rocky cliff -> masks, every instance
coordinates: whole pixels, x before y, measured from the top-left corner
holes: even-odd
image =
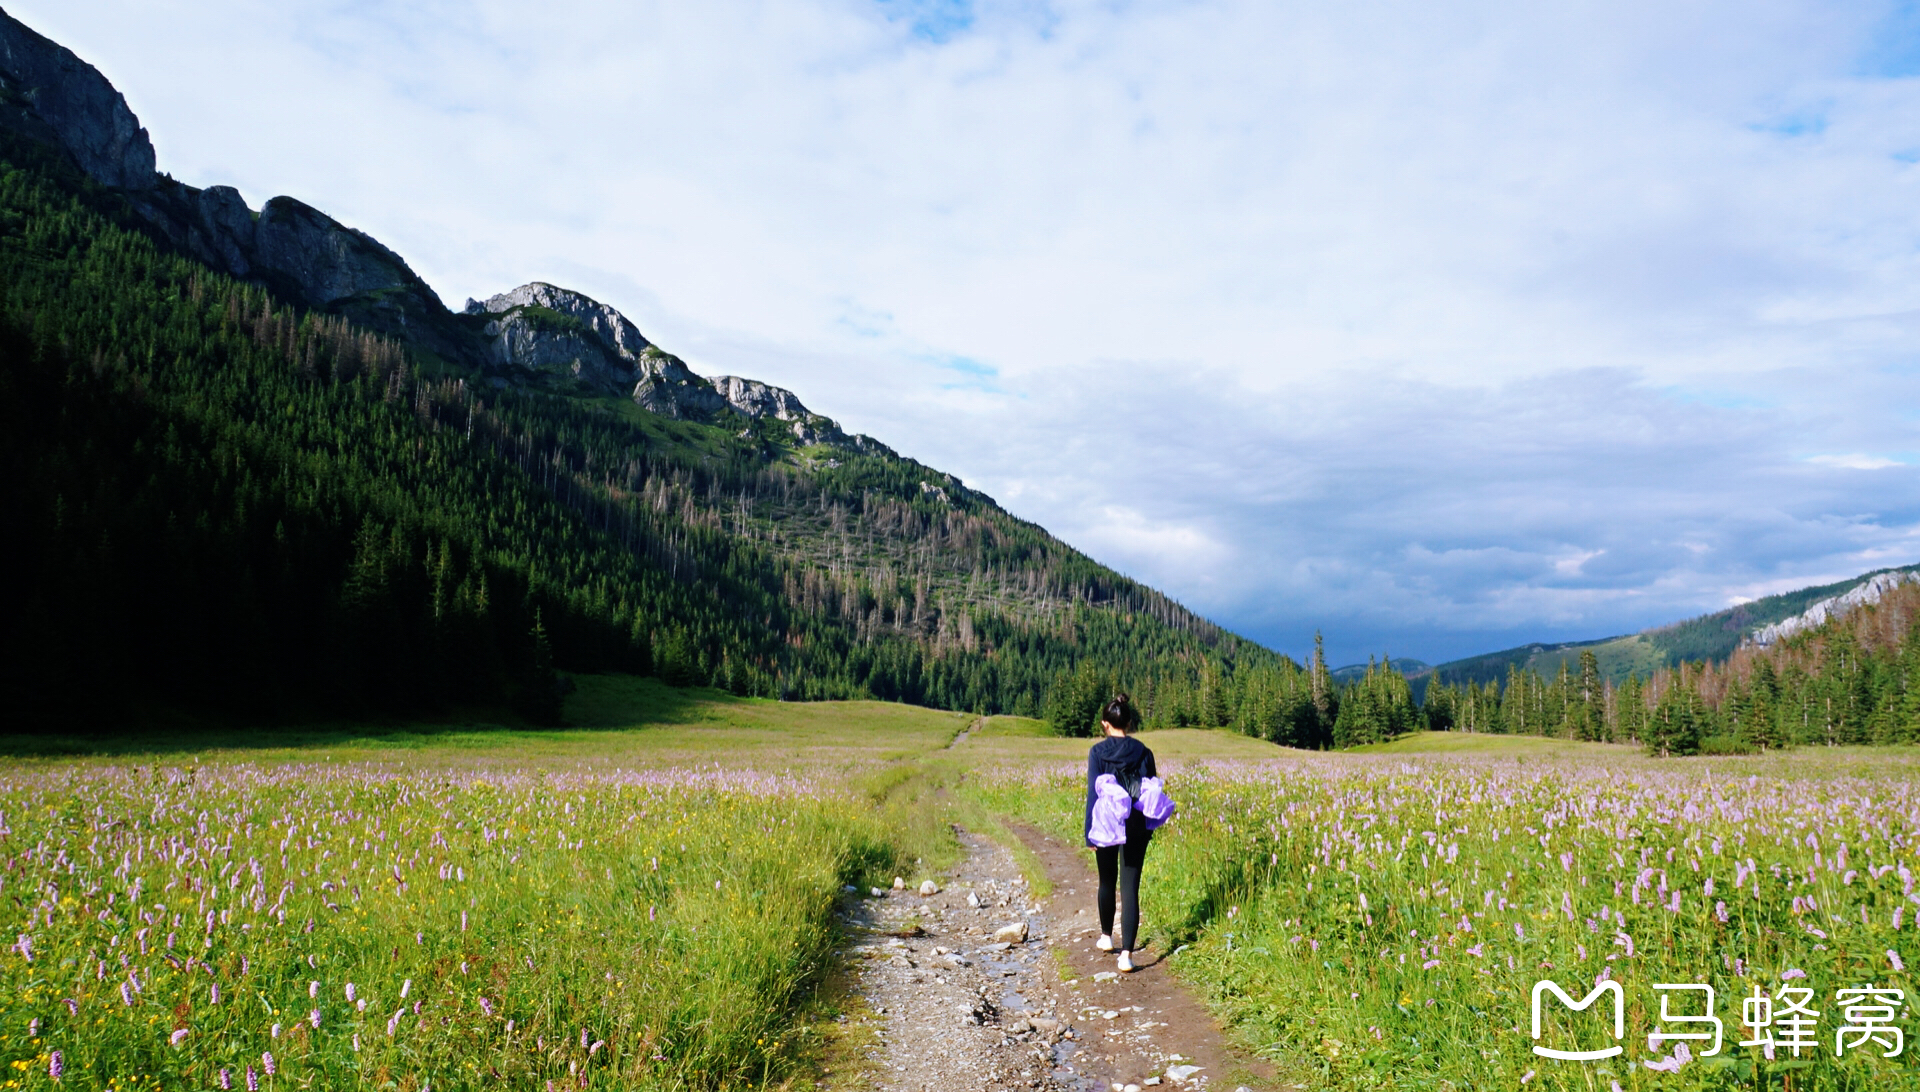
[[[124,189],[145,189],[155,184],[156,157],[148,136],[122,96],[102,74],[67,49],[47,39],[0,10],[0,125],[62,147],[88,175],[105,185]]]
[[[792,392],[757,381],[733,376],[715,376],[710,380],[716,390],[736,411],[753,418],[769,417],[788,423],[797,441],[803,444],[819,443],[840,446],[848,445],[849,438],[833,420],[809,411]]]
[[[542,282],[533,282],[482,301],[468,299],[465,314],[483,319],[488,366],[498,374],[566,389],[628,397],[647,410],[674,419],[724,424],[730,414],[751,420],[768,419],[784,422],[799,445],[826,444],[875,455],[892,451],[868,437],[847,435],[834,420],[808,410],[792,391],[738,376],[702,377],[691,370],[684,361],[653,344],[618,310],[577,292]]]
[[[148,136],[122,96],[98,70],[0,10],[0,127],[61,149],[81,171],[101,185],[119,190],[161,238],[220,271],[262,283],[307,306],[348,316],[375,329],[403,337],[430,352],[471,364],[471,346],[459,335],[441,301],[398,255],[365,233],[345,226],[293,197],[275,197],[256,213],[231,186],[196,189],[156,172],[155,153]]]
[[[486,319],[481,332],[486,341],[486,359],[491,370],[511,377],[595,393],[628,397],[641,376],[641,358],[652,346],[627,319],[616,310],[583,295],[542,282],[534,282],[482,302],[468,299],[464,313]]]
[[[682,360],[653,346],[621,312],[579,293],[538,281],[480,301],[471,300],[457,317],[399,255],[373,238],[292,197],[273,197],[255,212],[232,186],[191,187],[157,171],[153,144],[122,96],[94,67],[0,11],[0,127],[62,151],[83,174],[120,193],[162,241],[229,275],[263,284],[285,298],[389,334],[445,361],[489,373],[497,383],[623,397],[666,417],[723,425],[766,418],[784,422],[798,444],[826,444],[868,454],[892,454],[891,449],[866,436],[848,435],[832,420],[808,410],[792,392],[745,378],[697,376]]]
[[[1920,574],[1909,570],[1895,570],[1877,574],[1843,594],[1818,601],[1800,614],[1756,630],[1745,643],[1763,648],[1807,630],[1820,626],[1831,618],[1842,617],[1861,606],[1876,603],[1889,591],[1906,583],[1920,581]]]
[[[465,307],[468,314],[501,313],[531,307],[543,308],[571,318],[585,325],[607,349],[630,363],[637,363],[640,353],[651,344],[620,312],[581,294],[542,282],[532,282],[508,292],[493,296],[484,303],[469,299]]]

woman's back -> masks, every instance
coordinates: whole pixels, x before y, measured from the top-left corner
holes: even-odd
[[[1090,783],[1102,773],[1112,774],[1120,784],[1132,794],[1137,793],[1139,779],[1157,775],[1152,750],[1133,736],[1109,736],[1095,743],[1089,751],[1089,779]]]

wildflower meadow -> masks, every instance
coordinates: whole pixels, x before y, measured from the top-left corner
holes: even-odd
[[[0,966],[0,1084],[7,1088],[234,1089],[706,1088],[774,1083],[812,1056],[805,1023],[792,1017],[833,964],[833,906],[845,885],[890,861],[884,830],[860,803],[759,773],[683,771],[528,774],[432,773],[344,763],[163,768],[45,764],[0,772],[0,905],[12,920]]]
[[[1154,840],[1143,890],[1144,915],[1158,945],[1254,1048],[1337,1087],[1463,1089],[1761,1088],[1858,1090],[1920,1088],[1911,1035],[1918,998],[1907,962],[1920,953],[1915,849],[1920,848],[1920,769],[1891,757],[1872,775],[1827,768],[1797,754],[1793,762],[1674,766],[1633,759],[1564,761],[1316,756],[1256,764],[1189,763],[1168,777],[1183,814]],[[972,790],[984,803],[1077,838],[1083,767],[990,772]],[[1541,1036],[1533,1035],[1533,993],[1546,980],[1577,1003],[1602,992],[1582,1011],[1543,991]],[[1536,1048],[1608,1056],[1574,1061],[1541,1055]],[[1618,983],[1620,1036],[1613,1035],[1613,982]]]

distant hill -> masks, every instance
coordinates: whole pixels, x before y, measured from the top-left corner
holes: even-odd
[[[1409,680],[1431,675],[1453,684],[1505,680],[1510,668],[1530,669],[1551,678],[1563,662],[1576,669],[1581,651],[1590,650],[1595,654],[1603,677],[1617,683],[1633,673],[1647,678],[1654,670],[1687,662],[1722,662],[1759,630],[1796,618],[1824,600],[1840,597],[1884,575],[1920,573],[1920,565],[1876,570],[1838,582],[1804,588],[1759,599],[1716,612],[1627,635],[1575,642],[1535,643],[1440,664],[1418,674],[1408,672]]]
[[[1389,662],[1391,666],[1410,679],[1425,675],[1432,670],[1432,665],[1418,659],[1406,658],[1392,658]],[[1334,669],[1330,674],[1334,680],[1344,684],[1358,681],[1363,678],[1368,670],[1369,664],[1353,664]]]

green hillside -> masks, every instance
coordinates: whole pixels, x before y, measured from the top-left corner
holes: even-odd
[[[1802,613],[1815,602],[1844,593],[1881,573],[1920,569],[1919,565],[1876,570],[1842,581],[1769,596],[1709,614],[1623,636],[1554,644],[1532,644],[1448,662],[1408,677],[1417,679],[1429,674],[1451,684],[1480,683],[1505,680],[1510,669],[1531,670],[1547,678],[1557,674],[1563,665],[1576,670],[1582,651],[1594,652],[1604,680],[1616,684],[1635,674],[1648,679],[1656,670],[1690,662],[1723,663],[1739,646],[1743,639],[1758,629]]]
[[[1396,657],[1384,661],[1395,670],[1410,678],[1419,677],[1432,670],[1432,665],[1417,659]],[[1330,674],[1335,681],[1344,684],[1358,681],[1365,677],[1369,670],[1379,665],[1375,664],[1355,664],[1333,669]]]
[[[885,450],[805,447],[767,422],[670,420],[619,398],[483,382],[456,341],[466,317],[447,315],[427,349],[356,324],[357,300],[330,313],[206,267],[152,232],[122,192],[94,183],[55,147],[0,131],[0,444],[5,450],[8,565],[18,588],[0,619],[0,687],[13,707],[52,716],[121,714],[152,706],[294,714],[317,709],[374,713],[510,703],[537,720],[556,716],[567,671],[620,671],[786,699],[874,697],[986,712],[1038,714],[1056,677],[1079,668],[1160,696],[1167,707],[1284,660],[1197,617],[1156,591],[1103,567],[945,474]]]

